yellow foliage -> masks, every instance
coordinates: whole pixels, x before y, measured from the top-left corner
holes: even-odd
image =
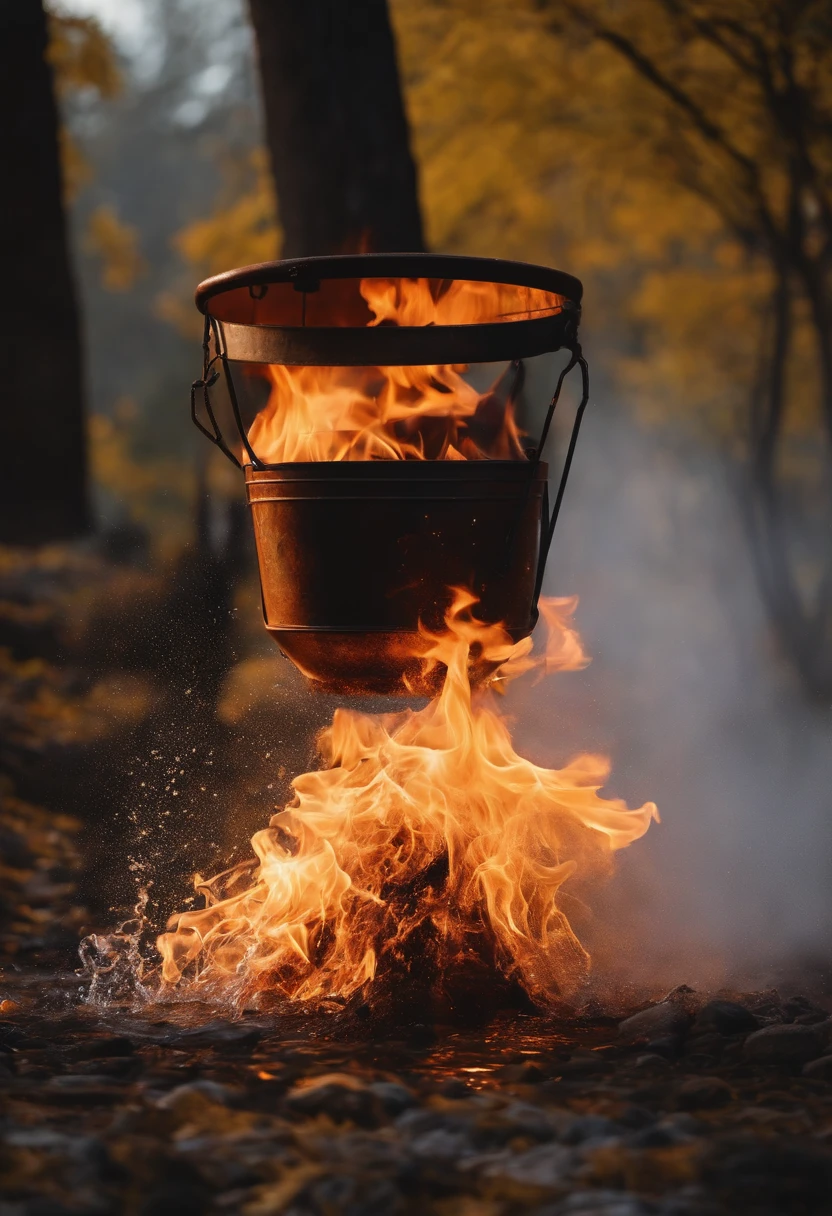
[[[174,247],[191,269],[177,290],[160,293],[155,302],[155,312],[188,338],[201,337],[202,323],[192,304],[194,270],[202,278],[233,268],[278,258],[282,237],[278,217],[272,177],[265,150],[257,149],[250,157],[246,168],[247,188],[220,204],[208,218],[195,221],[177,232],[173,239]]]
[[[70,15],[58,10],[49,14],[49,44],[46,57],[53,69],[56,88],[59,95],[66,95],[74,91],[92,89],[102,97],[111,98],[118,94],[122,85],[113,45],[95,18]]]
[[[664,0],[631,0],[612,6],[605,0],[585,0],[580,4],[542,0],[391,0],[430,245],[447,251],[537,260],[563,266],[585,280],[585,336],[603,331],[606,349],[592,352],[653,417],[687,413],[725,435],[733,433],[751,380],[771,278],[768,262],[737,237],[752,211],[747,185],[733,158],[680,120],[678,114],[589,23],[571,23],[567,14],[586,11],[645,44],[673,81],[680,82],[758,170],[765,203],[780,222],[785,212],[787,167],[765,116],[765,101],[758,86],[703,38],[679,39],[669,23]],[[810,410],[811,381],[796,358],[793,376],[803,399],[791,422],[799,427]],[[726,0],[720,13],[748,27],[758,13],[751,0]],[[825,84],[813,82],[832,99],[832,71]]]
[[[112,43],[95,18],[74,16],[58,10],[49,13],[49,42],[46,57],[52,68],[56,93],[60,99],[79,92],[92,91],[105,98],[115,97],[121,89],[121,77]],[[64,194],[71,200],[91,176],[89,165],[70,133],[62,126],[60,133],[60,145]]]
[[[281,240],[272,180],[265,153],[258,149],[251,157],[252,183],[248,190],[228,204],[222,205],[207,219],[197,221],[178,232],[174,238],[174,246],[187,262],[209,275],[218,273],[233,267],[267,261],[277,257]]]
[[[133,449],[137,410],[131,399],[124,399],[117,405],[114,417],[92,414],[88,423],[91,469],[96,485],[124,506],[130,519],[146,527],[157,546],[159,558],[175,555],[188,540],[195,488],[194,470],[189,465],[171,457],[161,457],[153,460],[138,459]]]
[[[135,227],[123,221],[112,206],[102,204],[90,214],[84,245],[85,249],[102,260],[102,283],[109,291],[122,292],[129,290],[140,276],[146,273],[147,265],[140,251],[138,231]]]

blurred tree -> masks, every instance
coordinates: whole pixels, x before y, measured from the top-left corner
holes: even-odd
[[[90,216],[84,247],[86,251],[95,255],[100,259],[102,268],[102,284],[108,291],[123,292],[129,290],[138,277],[146,273],[147,265],[139,249],[138,233],[135,227],[126,223],[121,219],[112,205],[102,204],[93,210]]]
[[[258,47],[268,142],[279,204],[284,256],[303,256],[360,250],[417,251],[424,247],[415,166],[410,152],[408,127],[400,89],[395,46],[385,0],[345,3],[341,0],[249,0]]]
[[[746,414],[749,470],[745,512],[760,586],[780,640],[809,690],[826,697],[832,689],[832,507],[828,496],[832,467],[832,10],[827,0],[633,0],[613,8],[602,0],[542,0],[553,29],[580,53],[581,45],[598,44],[621,63],[643,99],[629,111],[633,135],[653,163],[652,172],[706,203],[749,256],[766,269],[767,299],[758,328],[758,365]],[[797,516],[801,507],[783,469],[784,446],[795,365],[812,362],[821,428],[821,476],[827,483],[821,520]],[[816,545],[807,551],[814,524]]]
[[[825,0],[626,0],[614,6],[591,0],[391,0],[423,186],[429,242],[439,248],[557,260],[587,280],[587,329],[604,332],[601,359],[619,387],[631,390],[643,412],[674,425],[697,417],[744,466],[740,498],[761,588],[780,645],[810,692],[825,697],[832,686],[832,426],[830,302],[832,147],[832,14]]]
[[[78,312],[68,248],[61,184],[59,125],[51,68],[46,58],[48,42],[47,18],[40,0],[17,0],[0,6],[0,108],[5,117],[4,161],[7,184],[0,194],[0,238],[7,305],[2,328],[0,361],[6,400],[4,440],[5,468],[0,483],[0,541],[18,544],[33,544],[74,536],[88,527],[82,360]]]

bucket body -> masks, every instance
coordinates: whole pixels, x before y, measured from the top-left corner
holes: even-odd
[[[467,587],[480,599],[475,614],[488,623],[502,622],[515,641],[529,635],[536,621],[534,594],[543,524],[547,466],[539,461],[343,461],[282,464],[265,469],[245,468],[259,564],[265,625],[285,655],[322,688],[343,693],[429,692],[420,661],[420,625],[439,630],[451,600],[450,587]]]

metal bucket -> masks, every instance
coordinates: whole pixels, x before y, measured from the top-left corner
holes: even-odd
[[[320,687],[343,693],[433,691],[418,656],[429,646],[418,627],[440,630],[455,587],[467,587],[480,601],[475,614],[490,625],[501,622],[516,641],[534,628],[545,563],[555,527],[588,394],[587,368],[577,339],[582,288],[575,277],[549,268],[490,259],[421,254],[365,254],[296,259],[240,268],[207,280],[197,288],[196,304],[205,317],[202,376],[191,385],[193,423],[244,473],[257,545],[265,625],[287,657]],[[564,348],[572,355],[559,374],[538,443],[521,459],[410,459],[273,463],[253,439],[253,420],[263,404],[246,400],[245,383],[263,379],[250,370],[270,366],[383,369],[509,363],[522,375],[522,360]],[[573,367],[581,367],[582,391],[550,511],[543,454],[564,379]],[[379,323],[368,302],[367,283],[398,292],[419,281],[427,291],[436,315],[417,312],[405,323]],[[452,311],[435,311],[450,292],[477,305],[457,324]],[[483,657],[472,661],[472,679],[489,673]],[[220,380],[225,389],[218,402],[211,390]]]
[[[541,461],[372,462],[290,463],[266,469],[245,468],[246,487],[254,525],[266,627],[285,655],[322,688],[342,692],[431,692],[418,656],[426,647],[418,632],[420,623],[430,629],[441,629],[453,587],[468,587],[480,601],[476,614],[488,622],[502,622],[515,641],[529,635],[537,619],[536,595],[545,513],[547,466]],[[486,675],[486,666],[480,663],[474,675]]]

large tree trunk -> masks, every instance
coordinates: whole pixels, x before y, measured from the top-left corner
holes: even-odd
[[[33,544],[65,538],[81,533],[88,524],[81,351],[78,318],[62,201],[58,117],[51,70],[46,61],[47,23],[41,0],[4,0],[0,6],[0,111],[3,115],[3,187],[0,191],[0,272],[4,305],[0,325],[0,373],[3,393],[2,450],[3,469],[0,478],[0,543]]]
[[[301,256],[358,251],[420,251],[424,246],[414,165],[398,75],[395,47],[386,0],[249,0],[258,45],[268,141],[284,235],[283,256]]]

